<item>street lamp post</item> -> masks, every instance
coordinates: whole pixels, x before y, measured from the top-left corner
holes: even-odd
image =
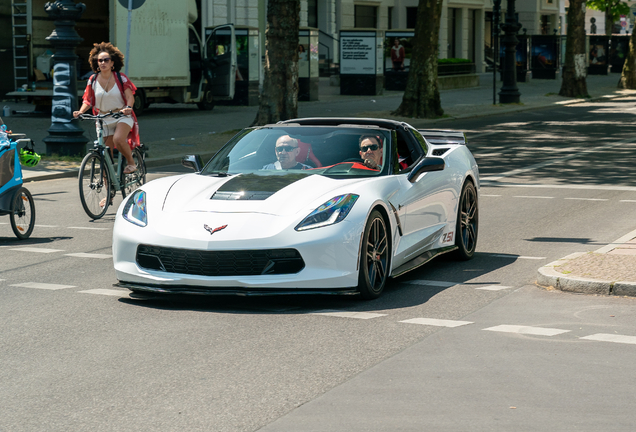
[[[492,31],[493,61],[493,105],[496,105],[497,101],[496,92],[496,82],[497,68],[499,53],[498,41],[499,33],[499,23],[501,7],[501,0],[493,0]]]
[[[503,40],[505,47],[505,54],[503,66],[503,85],[499,94],[500,103],[520,103],[520,93],[517,87],[516,72],[516,47],[519,41],[515,36],[521,27],[516,18],[515,13],[515,0],[507,0],[507,7],[505,23],[502,25],[502,29],[505,33]]]
[[[59,0],[52,2],[46,2],[45,10],[49,16],[55,19],[55,29],[46,39],[57,49],[53,57],[53,93],[51,117],[52,124],[48,130],[49,134],[44,140],[47,147],[47,156],[55,153],[61,155],[83,155],[86,150],[85,145],[88,140],[83,135],[83,130],[76,125],[77,121],[73,121],[73,111],[78,110],[77,79],[76,63],[78,58],[74,51],[76,46],[83,40],[75,30],[75,23],[82,15],[86,7],[83,3],[75,3],[71,0]]]

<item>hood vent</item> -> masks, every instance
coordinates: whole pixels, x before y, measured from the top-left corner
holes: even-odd
[[[308,176],[304,174],[286,174],[282,175],[265,175],[245,174],[236,176],[226,182],[212,195],[210,199],[215,200],[265,200],[272,195],[293,183]]]

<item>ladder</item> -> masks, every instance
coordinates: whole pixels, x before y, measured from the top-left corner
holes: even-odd
[[[31,66],[32,60],[30,55],[31,51],[30,47],[32,30],[32,5],[31,0],[11,0],[12,8],[12,26],[13,48],[14,70],[14,81],[16,90],[26,83],[28,85],[31,80],[32,67]]]

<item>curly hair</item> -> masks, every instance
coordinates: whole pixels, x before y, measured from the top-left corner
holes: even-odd
[[[113,66],[113,70],[117,72],[121,71],[123,67],[124,63],[124,56],[122,52],[116,47],[110,43],[103,42],[101,43],[94,43],[94,48],[90,52],[88,61],[91,68],[95,73],[99,73],[100,69],[99,68],[97,59],[98,55],[102,52],[107,52],[111,59]]]

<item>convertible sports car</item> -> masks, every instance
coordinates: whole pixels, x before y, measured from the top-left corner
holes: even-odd
[[[196,173],[166,177],[145,184],[124,201],[118,210],[113,235],[113,258],[119,286],[141,293],[266,295],[295,293],[358,294],[365,299],[373,299],[381,294],[388,280],[420,266],[441,253],[453,252],[461,260],[471,259],[476,247],[478,228],[479,170],[461,132],[416,129],[403,122],[375,119],[333,118],[306,118],[246,129],[237,134],[203,167],[199,156],[186,156],[183,164],[194,168]],[[283,170],[285,156],[295,155],[295,166]],[[369,152],[377,153],[377,164],[364,162]]]

